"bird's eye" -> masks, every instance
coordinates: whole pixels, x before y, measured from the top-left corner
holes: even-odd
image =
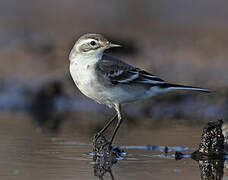
[[[90,45],[95,46],[96,44],[96,42],[95,41],[91,41],[90,44]]]

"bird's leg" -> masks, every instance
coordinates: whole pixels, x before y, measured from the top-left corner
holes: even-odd
[[[113,141],[120,126],[122,122],[121,112],[121,108],[120,105],[116,105],[115,108],[115,109],[117,112],[118,121],[115,129],[110,141],[110,143],[111,145]]]
[[[98,138],[102,135],[113,122],[117,117],[119,115],[117,114],[110,120],[109,121],[94,137],[94,144],[96,142]]]
[[[100,134],[106,131],[106,130],[113,122],[117,117],[119,115],[117,114],[103,127],[99,132]]]
[[[112,140],[108,141],[102,145],[102,149],[103,149],[108,145],[109,148],[111,148],[111,145],[115,137],[120,126],[122,122],[121,112],[121,108],[119,104],[116,104],[115,107],[115,109],[117,113],[107,124],[98,134],[99,135],[96,135],[94,140],[94,144],[96,144],[97,140],[102,134],[110,125],[117,117],[118,119],[118,121],[113,133],[113,136],[112,134],[111,139]]]

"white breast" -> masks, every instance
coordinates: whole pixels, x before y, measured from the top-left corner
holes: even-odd
[[[70,72],[73,79],[76,85],[81,92],[85,95],[100,103],[102,103],[101,92],[102,88],[99,86],[102,86],[98,83],[97,79],[97,75],[95,73],[95,66],[96,62],[98,62],[101,57],[101,55],[93,55],[89,56],[78,56],[71,60],[70,68]]]
[[[91,65],[81,65],[74,63],[73,62],[70,66],[70,72],[73,79],[76,85],[82,93],[88,96],[89,96],[89,92],[93,86],[95,78],[94,75],[93,71],[91,67]]]

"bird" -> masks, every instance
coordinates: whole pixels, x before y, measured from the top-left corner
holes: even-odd
[[[83,35],[77,40],[69,54],[70,67],[69,67],[71,76],[78,89],[86,96],[94,100],[100,104],[104,104],[111,108],[114,108],[116,112],[115,116],[94,136],[95,140],[102,135],[111,124],[117,119],[116,126],[112,134],[109,144],[111,145],[123,120],[121,111],[121,107],[125,104],[134,103],[134,102],[143,100],[159,94],[169,92],[175,90],[187,90],[205,92],[211,92],[210,90],[198,87],[189,86],[169,83],[158,77],[144,70],[124,62],[117,58],[104,53],[105,50],[112,48],[121,47],[121,45],[111,43],[110,41],[100,34],[88,33]]]

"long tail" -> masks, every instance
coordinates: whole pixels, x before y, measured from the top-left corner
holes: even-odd
[[[165,91],[165,89],[170,90],[186,90],[197,91],[209,93],[214,92],[212,91],[211,90],[198,87],[189,86],[181,85],[166,83],[164,84],[159,84],[160,88],[164,88]]]

